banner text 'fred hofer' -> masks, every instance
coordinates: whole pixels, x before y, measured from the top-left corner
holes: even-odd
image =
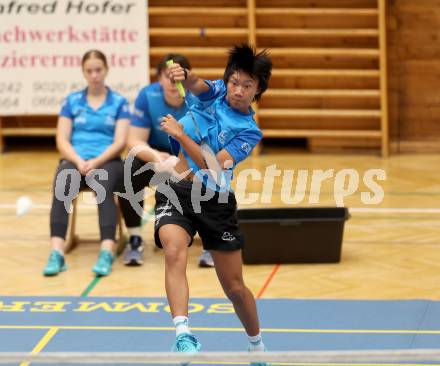
[[[107,302],[85,301],[76,302],[66,301],[14,301],[6,302],[0,301],[0,313],[5,312],[13,312],[22,313],[27,312],[40,313],[83,312],[87,313],[101,311],[99,312],[118,313],[129,312],[134,311],[142,313],[159,313],[164,312],[169,313],[170,309],[166,302],[135,302],[111,301]],[[199,312],[223,314],[235,313],[232,304],[228,303],[221,303],[204,305],[197,303],[189,303],[189,313],[195,313]]]
[[[9,0],[0,3],[0,15],[10,14],[21,15],[25,14],[30,15],[53,14],[59,11],[63,11],[67,14],[75,15],[95,15],[99,14],[116,15],[128,14],[136,7],[136,2],[107,0],[102,2],[90,0],[70,0],[66,2],[50,1],[47,2],[38,0],[30,1]]]

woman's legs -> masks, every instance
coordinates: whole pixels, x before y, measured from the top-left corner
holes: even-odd
[[[111,250],[114,244],[118,217],[117,207],[115,201],[114,193],[118,187],[119,180],[121,176],[123,168],[123,164],[120,159],[116,159],[107,162],[99,168],[107,172],[107,177],[95,176],[94,178],[101,187],[95,187],[86,176],[86,181],[91,189],[95,191],[97,195],[98,203],[99,225],[101,238],[101,248]]]
[[[114,193],[117,189],[123,170],[123,162],[119,159],[115,159],[105,163],[99,168],[107,172],[106,176],[97,175],[93,177],[97,182],[90,181],[90,176],[86,177],[86,181],[90,188],[96,192],[98,203],[98,208],[99,224],[101,240],[101,251],[97,262],[93,268],[93,272],[101,276],[107,276],[111,271],[111,267],[114,259],[113,254],[115,243],[115,239],[118,217],[117,207],[115,201]],[[100,185],[95,187],[96,182]]]
[[[125,181],[126,176],[123,178],[124,182],[124,187],[121,187],[121,192],[128,194],[125,185],[131,185],[132,191],[133,195],[138,194],[139,196],[139,201],[133,197],[131,198],[136,202],[132,202],[126,197],[119,197],[122,212],[127,229],[137,228],[141,228],[142,218],[133,206],[137,204],[139,209],[143,212],[144,202],[144,195],[143,193],[145,187],[148,186],[152,176],[154,175],[154,171],[150,170],[147,170],[139,174],[134,174],[141,168],[148,163],[146,163],[137,158],[134,158],[131,169],[130,181]],[[139,192],[142,192],[140,195]]]
[[[77,195],[79,191],[84,185],[84,181],[81,176],[75,165],[68,161],[64,160],[60,162],[55,175],[53,186],[53,196],[50,214],[50,239],[51,251],[47,265],[44,269],[43,274],[47,276],[53,276],[66,269],[64,257],[65,239],[68,223],[68,217],[72,202]]]
[[[84,187],[84,182],[79,172],[74,164],[69,161],[64,160],[60,162],[55,175],[53,185],[53,196],[50,214],[50,232],[52,249],[62,252],[64,251],[65,238],[68,224],[68,216],[73,199],[75,199],[80,189]]]

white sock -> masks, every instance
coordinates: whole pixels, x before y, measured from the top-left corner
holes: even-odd
[[[189,329],[189,321],[188,317],[184,316],[177,316],[173,318],[173,322],[176,328],[176,336],[178,336],[183,333],[191,333]]]
[[[64,251],[60,249],[54,249],[54,251],[58,251],[56,252],[60,253],[60,255],[64,257]]]
[[[127,229],[129,236],[141,236],[141,227],[139,226],[140,227],[135,227],[127,228]]]
[[[265,348],[264,344],[262,340],[261,333],[260,333],[255,336],[248,336],[249,342],[250,343],[249,350],[252,351],[264,351]]]

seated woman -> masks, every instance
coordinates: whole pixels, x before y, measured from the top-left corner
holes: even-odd
[[[46,277],[56,275],[67,268],[64,257],[65,240],[68,223],[68,215],[72,201],[80,191],[88,186],[97,193],[101,248],[98,259],[92,271],[100,276],[108,275],[111,271],[117,223],[117,208],[115,204],[113,192],[117,190],[123,171],[123,164],[120,155],[124,148],[130,119],[129,105],[126,99],[106,86],[105,81],[108,71],[106,56],[98,50],[91,50],[84,54],[82,61],[82,71],[88,85],[86,89],[69,94],[63,103],[58,121],[56,139],[57,147],[62,157],[56,172],[53,186],[54,194],[50,216],[51,248],[48,262],[43,272]]]

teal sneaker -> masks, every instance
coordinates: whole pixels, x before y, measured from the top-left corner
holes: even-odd
[[[61,272],[66,270],[67,268],[64,257],[61,253],[55,250],[52,250],[49,256],[48,262],[46,266],[43,271],[44,276],[54,276]]]
[[[272,364],[271,363],[263,362],[253,362],[249,364],[252,366],[272,366]],[[251,352],[250,348],[250,344],[248,347],[248,351]],[[267,350],[265,346],[264,348],[264,352],[267,352]]]
[[[112,267],[113,261],[113,257],[112,253],[108,250],[101,250],[97,261],[92,270],[96,275],[101,276],[106,276],[110,274]]]
[[[183,333],[178,336],[177,335],[176,341],[172,348],[172,352],[195,353],[197,353],[201,348],[201,344],[200,344],[195,336],[191,334],[187,333]],[[186,366],[190,364],[191,363],[181,363],[182,366]]]

